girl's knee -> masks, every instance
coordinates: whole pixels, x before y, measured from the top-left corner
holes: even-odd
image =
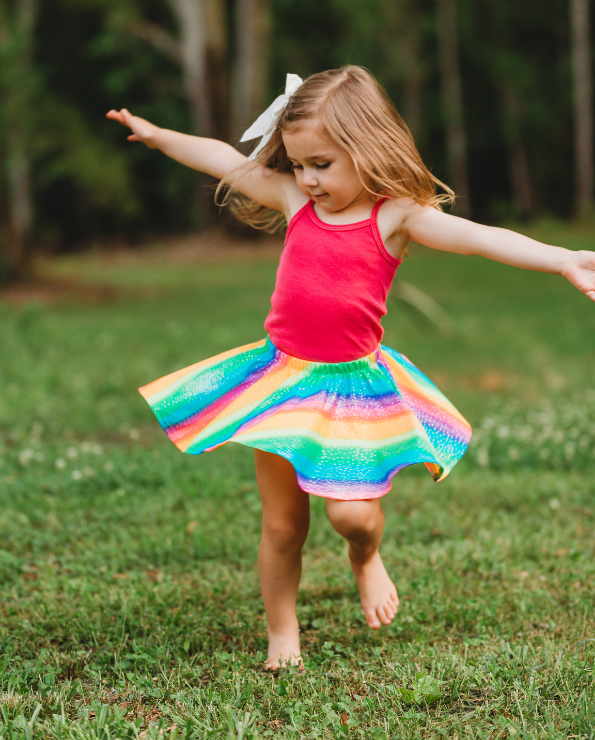
[[[327,498],[327,513],[334,528],[338,533],[347,539],[356,539],[369,537],[375,534],[382,525],[383,516],[378,499],[357,501],[341,501]]]
[[[292,549],[301,548],[305,542],[308,534],[309,526],[309,520],[305,518],[269,518],[265,517],[263,524],[263,537],[267,538],[271,544],[280,549]]]

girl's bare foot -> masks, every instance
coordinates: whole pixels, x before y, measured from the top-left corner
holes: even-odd
[[[285,667],[293,665],[303,666],[303,662],[300,652],[300,646],[299,629],[297,628],[289,633],[279,634],[274,633],[269,628],[268,633],[269,638],[268,657],[264,664],[265,670],[274,670],[280,667]]]
[[[379,629],[381,624],[390,625],[398,610],[399,602],[397,591],[384,566],[378,550],[371,556],[364,560],[360,560],[354,552],[354,548],[350,547],[350,559],[352,568],[360,594],[362,606],[367,623],[373,629]]]

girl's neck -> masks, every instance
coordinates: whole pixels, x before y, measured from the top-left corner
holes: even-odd
[[[329,211],[321,207],[316,203],[313,204],[313,208],[316,215],[321,221],[330,225],[346,225],[367,220],[371,217],[374,206],[378,200],[370,194],[369,198],[360,200],[339,211]]]

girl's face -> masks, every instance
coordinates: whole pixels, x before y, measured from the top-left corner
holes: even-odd
[[[292,132],[284,131],[282,135],[288,158],[292,163],[297,185],[300,191],[320,205],[323,210],[331,212],[339,212],[351,206],[360,205],[373,198],[362,182],[351,157],[347,151],[336,145],[325,136],[314,123],[305,122]]]

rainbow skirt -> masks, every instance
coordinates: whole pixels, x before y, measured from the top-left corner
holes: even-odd
[[[424,462],[436,481],[444,478],[462,456],[471,438],[471,426],[429,379],[403,355],[381,344],[374,353],[352,362],[322,363],[299,359],[281,352],[268,338],[223,353],[173,373],[140,388],[163,429],[181,451],[196,455],[232,441],[281,455],[293,464],[301,489],[316,495],[343,500],[377,498],[390,490],[392,477],[404,466]]]

